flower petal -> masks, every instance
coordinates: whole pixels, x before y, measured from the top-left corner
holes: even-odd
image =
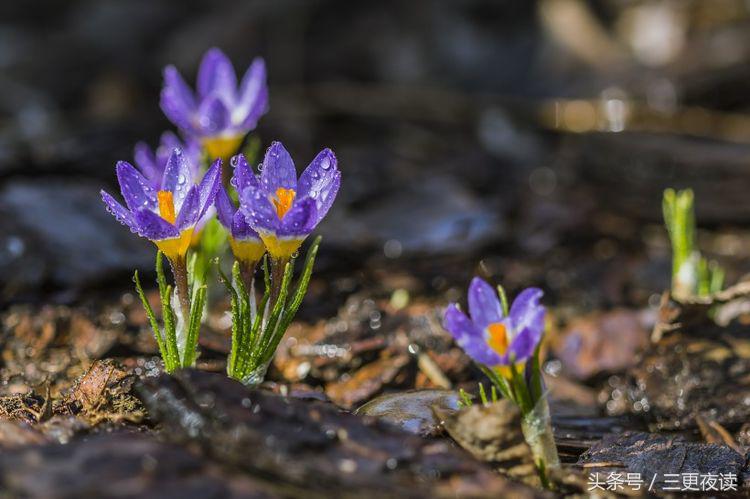
[[[517,334],[527,328],[531,329],[535,332],[543,333],[544,327],[544,322],[545,308],[540,304],[540,300],[543,295],[542,289],[534,288],[527,288],[518,295],[513,302],[510,310],[509,317],[511,325],[511,330]]]
[[[161,181],[162,171],[159,167],[158,161],[156,156],[149,146],[144,142],[138,142],[134,148],[134,160],[137,168],[154,188],[158,188]]]
[[[172,238],[179,236],[179,232],[176,227],[165,220],[158,215],[151,211],[142,209],[135,212],[134,215],[135,224],[137,225],[137,231],[139,235],[153,241]]]
[[[456,304],[450,304],[447,309],[444,316],[444,326],[446,330],[450,332],[459,346],[474,360],[479,363],[489,366],[497,365],[500,361],[500,357],[487,343],[483,333],[464,313],[459,310]]]
[[[113,198],[110,194],[101,189],[100,193],[102,199],[106,206],[107,211],[113,215],[120,223],[129,227],[133,232],[137,232],[137,227],[135,224],[132,213]]]
[[[234,239],[241,240],[253,239],[258,240],[260,239],[258,234],[248,223],[243,213],[239,211],[233,216],[231,227],[231,234]]]
[[[226,130],[230,125],[230,114],[223,100],[218,95],[214,94],[202,101],[198,111],[198,119],[201,135],[208,136],[217,135]]]
[[[232,158],[231,164],[234,165],[234,171],[231,183],[234,186],[238,193],[251,186],[258,187],[259,183],[257,178],[248,164],[244,155],[245,154],[238,154]]]
[[[280,142],[275,140],[267,150],[262,165],[262,170],[260,174],[260,186],[270,194],[274,194],[280,188],[297,190],[297,179],[296,170],[292,158],[288,152]]]
[[[235,209],[231,200],[225,188],[221,184],[215,198],[214,204],[216,208],[219,221],[226,229],[231,229],[234,216],[237,210]]]
[[[277,235],[282,236],[292,236],[297,237],[306,236],[312,232],[316,226],[318,221],[316,204],[314,200],[310,198],[305,198],[293,204],[291,209],[285,214],[277,230]]]
[[[341,174],[337,167],[337,160],[334,154],[331,150],[326,148],[317,155],[299,178],[297,195],[300,197],[307,196],[315,200],[317,209],[318,222],[325,216],[333,203],[337,194],[340,184]]]
[[[222,163],[220,159],[217,158],[205,174],[201,182],[198,186],[199,198],[199,217],[203,217],[206,212],[214,202],[218,190],[221,185],[222,173]]]
[[[240,209],[245,216],[249,225],[255,230],[275,233],[280,224],[276,209],[271,202],[265,190],[259,187],[249,186],[240,193]]]
[[[499,322],[503,319],[503,314],[501,305],[496,291],[486,282],[480,278],[476,277],[471,282],[468,293],[468,302],[470,315],[472,320],[480,329],[484,330],[491,324]]]
[[[174,202],[176,211],[180,211],[183,203],[190,189],[194,184],[194,180],[192,174],[192,170],[182,150],[180,149],[174,149],[167,160],[161,184],[161,190],[173,192],[174,198]]]
[[[180,232],[196,224],[202,215],[200,212],[200,194],[197,186],[192,185],[186,196],[175,221],[175,225]]]
[[[231,62],[225,54],[219,49],[215,47],[208,50],[204,56],[200,65],[197,80],[197,89],[199,97],[204,98],[211,94],[219,95],[227,104],[234,103],[236,99],[237,82],[235,72]]]
[[[233,113],[233,122],[243,128],[249,130],[255,128],[260,117],[268,111],[268,90],[266,80],[266,69],[265,64],[262,58],[255,58],[243,77],[239,91],[237,107]]]
[[[532,356],[536,348],[542,337],[542,329],[524,328],[515,336],[510,345],[506,354],[506,362],[509,362],[512,354],[514,357],[516,362],[523,362]]]
[[[195,98],[192,91],[187,85],[180,74],[175,67],[170,65],[165,68],[164,73],[164,85],[161,92],[160,101],[160,106],[167,118],[180,128],[184,130],[194,132],[193,119],[196,109],[196,105]]]
[[[146,208],[152,210],[156,209],[156,196],[155,191],[150,185],[147,179],[142,175],[130,164],[124,161],[121,161],[116,164],[116,173],[123,197],[128,208],[132,211]]]

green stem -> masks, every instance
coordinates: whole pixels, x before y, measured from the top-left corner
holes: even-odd
[[[186,260],[184,256],[170,260],[176,287],[178,298],[184,321],[188,321],[190,318],[190,295]]]
[[[280,294],[282,283],[284,279],[285,268],[289,260],[288,258],[271,258],[271,301],[272,307],[275,307],[276,302]]]

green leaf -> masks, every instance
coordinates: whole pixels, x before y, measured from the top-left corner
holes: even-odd
[[[278,342],[276,338],[280,339],[278,332],[282,328],[276,328],[286,304],[288,294],[293,271],[294,259],[292,259],[286,264],[279,295],[273,307],[272,312],[264,329],[260,345],[258,349],[259,357],[259,361],[257,365],[261,365],[272,357]],[[281,334],[283,336],[283,329]]]
[[[166,372],[172,372],[174,369],[174,365],[172,365],[170,356],[169,356],[165,342],[157,320],[152,308],[145,294],[140,281],[138,271],[136,270],[133,278],[137,293],[147,314],[150,324],[159,348],[160,354],[164,362]]]
[[[540,361],[539,357],[540,355],[541,341],[537,346],[532,357],[532,365],[530,366],[531,372],[531,382],[530,393],[532,406],[536,406],[536,404],[543,394],[542,385],[542,379]]]
[[[478,382],[480,399],[483,405],[488,405],[488,401],[486,393],[484,387],[483,383],[479,383]]]
[[[172,364],[176,366],[180,365],[178,343],[177,345],[176,328],[176,318],[175,313],[171,305],[172,286],[167,284],[164,296],[162,296],[162,312],[164,323],[165,338],[168,354],[171,360]]]
[[[509,314],[509,307],[508,302],[507,295],[502,285],[498,285],[497,288],[499,298],[501,303],[503,314],[506,318]]]
[[[182,365],[184,367],[190,367],[195,363],[199,332],[202,321],[202,317],[206,299],[207,288],[205,285],[198,288],[194,295],[192,303],[192,307],[188,324],[188,333]]]

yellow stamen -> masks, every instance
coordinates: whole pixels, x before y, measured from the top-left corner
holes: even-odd
[[[202,144],[204,148],[211,160],[219,158],[226,161],[237,152],[244,138],[244,135],[233,135],[231,136],[219,136],[203,139]]]
[[[160,190],[157,194],[159,211],[161,217],[171,224],[174,224],[176,219],[175,209],[173,197],[173,192]]]
[[[489,335],[488,345],[500,355],[504,355],[508,347],[508,339],[505,325],[501,323],[492,323],[487,328]]]
[[[292,206],[296,193],[293,189],[277,188],[275,195],[271,199],[276,209],[279,219],[282,219]]]
[[[229,243],[236,260],[246,263],[254,263],[259,261],[262,257],[266,250],[264,243],[255,239],[239,240],[235,239],[230,236],[229,239]]]
[[[488,344],[499,355],[504,355],[508,348],[509,344],[507,332],[505,325],[501,323],[493,323],[486,328],[489,335]],[[503,365],[494,367],[496,372],[506,379],[512,379],[512,372],[509,366],[501,366]],[[523,366],[519,364],[517,368],[522,373]]]

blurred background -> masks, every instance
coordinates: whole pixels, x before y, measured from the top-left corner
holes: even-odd
[[[362,288],[389,293],[397,289],[454,299],[476,272],[513,288],[535,284],[545,287],[551,300],[586,308],[645,303],[669,283],[669,250],[661,222],[661,192],[666,186],[695,188],[703,250],[729,267],[729,284],[747,271],[750,161],[750,2],[739,0],[452,0],[352,2],[343,0],[132,0],[3,1],[0,12],[0,299],[3,304],[27,301],[77,302],[100,293],[129,291],[132,268],[152,269],[153,248],[114,221],[100,203],[99,188],[115,189],[114,163],[132,159],[132,146],[141,139],[155,146],[161,131],[172,128],[157,106],[163,66],[174,63],[192,86],[202,54],[213,45],[225,51],[242,74],[254,56],[264,56],[269,70],[270,108],[255,133],[266,147],[272,140],[283,140],[301,170],[323,146],[335,150],[344,177],[339,199],[320,230],[325,238],[318,266],[319,292],[350,293]]]

